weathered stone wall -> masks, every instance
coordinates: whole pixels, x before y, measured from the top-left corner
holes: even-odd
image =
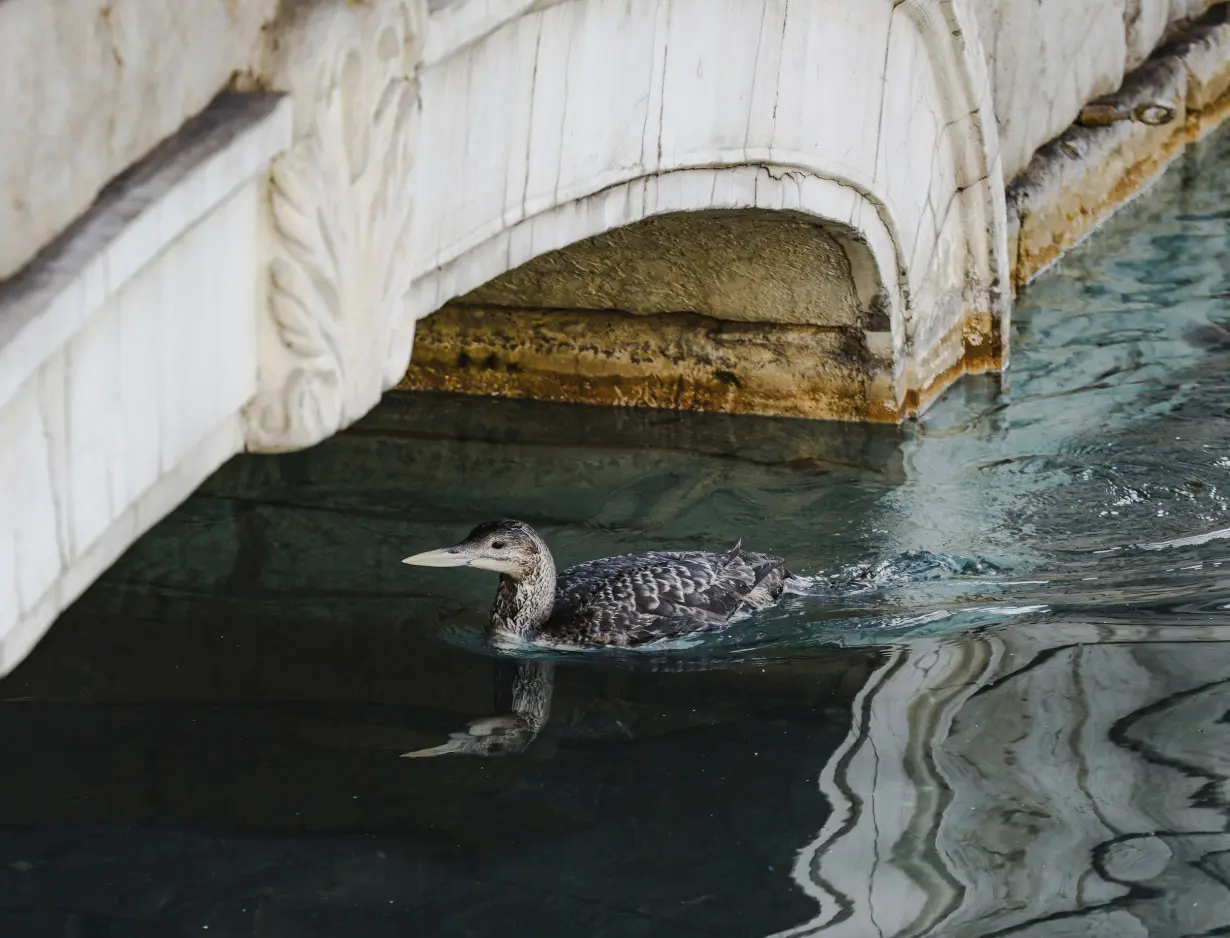
[[[794,416],[828,416],[895,421],[894,373],[887,299],[870,253],[848,226],[820,222],[801,213],[761,210],[684,212],[654,216],[538,257],[460,298],[430,318],[418,332],[408,383],[421,388],[478,390],[509,396],[702,410],[756,410]]]
[[[849,240],[806,217],[788,212],[713,212],[665,214],[603,233],[563,251],[550,252],[467,294],[456,302],[466,305],[584,309],[619,309],[643,315],[688,310],[726,320],[855,326],[867,306],[880,298],[878,279],[871,270],[869,295],[860,297],[853,277]],[[633,255],[639,260],[634,266],[623,262]]]

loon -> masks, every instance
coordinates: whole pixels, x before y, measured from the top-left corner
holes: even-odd
[[[630,647],[722,628],[734,619],[774,603],[791,577],[783,557],[742,550],[740,543],[726,553],[653,551],[586,561],[558,573],[546,542],[526,523],[510,518],[480,524],[461,542],[452,547],[428,551],[405,558],[403,563],[432,567],[473,567],[502,574],[490,616],[493,638],[554,645]]]

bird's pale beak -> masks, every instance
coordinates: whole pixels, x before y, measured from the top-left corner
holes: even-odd
[[[457,567],[470,565],[471,558],[458,551],[456,547],[423,552],[403,559],[405,564],[429,567]]]
[[[426,758],[455,753],[461,753],[467,751],[464,743],[456,739],[450,739],[449,741],[440,745],[410,752],[402,753],[400,758]]]

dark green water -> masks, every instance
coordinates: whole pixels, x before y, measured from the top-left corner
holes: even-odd
[[[1230,936],[1230,138],[1225,133],[1190,152],[1157,185],[1022,296],[1015,311],[1012,367],[1003,380],[965,380],[919,422],[898,430],[395,395],[356,428],[306,454],[235,460],[140,542],[67,613],[27,661],[0,686],[0,937],[9,938],[520,936],[1109,936]],[[746,546],[780,553],[831,593],[800,597],[705,641],[631,653],[558,656],[547,725],[513,756],[397,758],[523,703],[513,687],[516,670],[543,668],[486,650],[480,634],[494,585],[488,573],[403,567],[401,556],[454,542],[477,521],[512,514],[535,524],[563,563],[636,549]]]

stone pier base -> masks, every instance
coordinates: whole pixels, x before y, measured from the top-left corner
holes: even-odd
[[[1008,186],[1009,231],[1014,290],[1023,286],[1090,234],[1119,207],[1151,183],[1188,146],[1216,128],[1230,115],[1230,4],[1216,6],[1180,34],[1177,39],[1159,48],[1145,64],[1129,75],[1121,90],[1097,100],[1083,110],[1083,119],[1037,152],[1027,168]],[[1173,107],[1173,119],[1153,125],[1127,116],[1154,103]]]

